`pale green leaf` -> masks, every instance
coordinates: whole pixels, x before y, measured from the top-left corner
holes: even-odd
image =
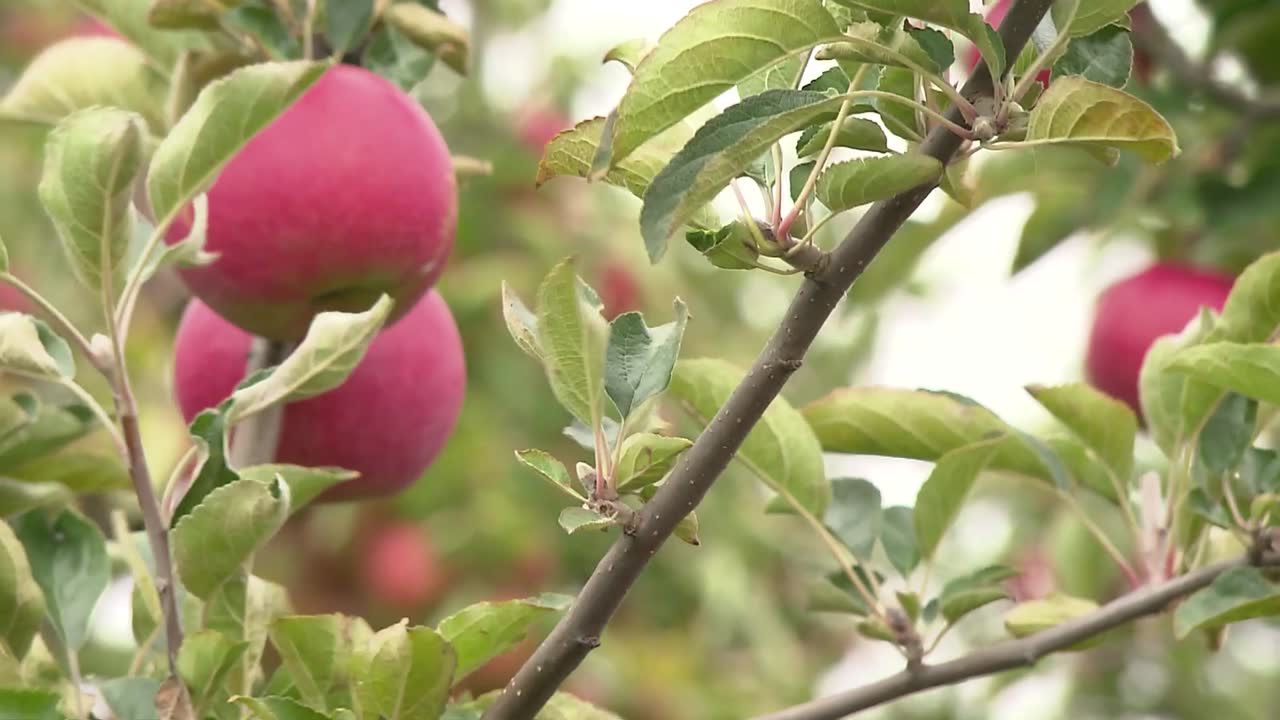
[[[359,478],[359,472],[333,467],[308,467],[285,464],[262,464],[238,469],[240,477],[267,485],[279,478],[289,487],[290,515],[307,505],[329,488]]]
[[[642,432],[630,435],[623,441],[620,451],[620,458],[614,469],[614,478],[615,488],[620,492],[630,492],[659,482],[674,466],[680,455],[692,445],[692,441],[682,437],[674,437]]]
[[[664,391],[670,383],[671,375],[679,353],[688,315],[686,304],[677,298],[675,302],[675,321],[653,328],[648,327],[642,314],[637,312],[622,313],[611,322],[606,348],[604,368],[604,389],[624,420],[648,400]]]
[[[327,709],[327,697],[336,680],[344,674],[343,664],[348,662],[347,622],[340,614],[278,617],[269,626],[269,637],[302,700],[314,707]]]
[[[734,270],[752,269],[758,266],[759,250],[749,227],[741,221],[735,221],[716,230],[687,230],[685,234],[686,241],[715,267]]]
[[[88,638],[89,618],[110,579],[110,569],[104,538],[96,526],[70,509],[53,516],[37,510],[19,517],[15,532],[25,548],[32,575],[43,592],[48,618],[67,647],[78,652]]]
[[[41,626],[46,609],[43,593],[33,574],[26,552],[13,530],[7,523],[0,521],[0,654],[5,653],[16,660],[20,660],[25,656]]]
[[[15,480],[7,477],[0,477],[0,517],[13,516],[39,508],[53,508],[71,505],[75,496],[65,486],[51,482],[31,482]]]
[[[1055,594],[1047,597],[1018,604],[1005,615],[1004,624],[1009,633],[1016,637],[1026,637],[1096,611],[1099,605],[1094,601],[1062,594]],[[1101,641],[1102,636],[1097,636],[1069,649],[1074,650],[1081,649]]]
[[[889,150],[884,132],[878,124],[870,120],[857,117],[846,118],[836,136],[834,147],[840,147],[877,152],[885,152]],[[832,123],[826,123],[806,129],[797,140],[797,155],[802,158],[817,155],[825,145],[830,135]]]
[[[604,352],[604,321],[584,294],[582,282],[577,277],[575,259],[568,258],[555,266],[544,279],[538,291],[537,314],[537,329],[539,345],[544,353],[544,363],[553,392],[560,403],[578,419],[594,427],[601,413]]]
[[[1258,343],[1212,342],[1187,348],[1179,351],[1171,357],[1167,367],[1173,371],[1187,374],[1202,382],[1223,390],[1231,391],[1272,404],[1280,404],[1280,346]]]
[[[70,349],[66,341],[56,335],[41,321],[31,316],[19,313],[0,313],[0,370],[8,370],[27,375],[51,379],[70,378],[76,374]],[[5,440],[20,440],[24,434],[21,430]]]
[[[904,15],[957,31],[972,41],[979,49],[984,60],[990,69],[992,77],[999,77],[1005,68],[1004,47],[995,30],[980,16],[971,12],[968,0],[839,0],[843,4],[895,16]]]
[[[940,611],[945,620],[950,623],[954,623],[969,613],[989,604],[1009,597],[1009,592],[1005,586],[1005,582],[1017,576],[1017,571],[1007,567],[998,565],[983,568],[975,572],[952,580],[946,583],[939,596]]]
[[[510,601],[477,603],[464,608],[442,620],[438,626],[438,631],[453,647],[457,654],[456,676],[462,678],[491,659],[515,646],[524,639],[533,625],[544,618],[563,612],[572,604],[572,597],[558,594],[544,594],[534,597]]]
[[[266,484],[250,480],[240,480],[221,487],[208,494],[190,513],[177,522],[173,530],[173,552],[179,574],[185,586],[195,597],[209,599],[220,585],[234,576],[249,557],[276,533],[287,516],[290,502],[288,485],[278,479]]]
[[[533,469],[563,492],[580,501],[586,501],[575,488],[568,470],[563,463],[544,451],[536,449],[520,450],[515,453],[519,462]]]
[[[602,62],[607,63],[611,61],[620,63],[632,73],[634,73],[638,65],[652,48],[646,38],[635,38],[616,45],[606,52]]]
[[[1097,151],[1128,150],[1150,162],[1161,163],[1177,155],[1180,151],[1173,129],[1166,120],[1147,103],[1123,91],[1076,76],[1066,76],[1053,82],[1031,111],[1027,132],[1027,144],[1063,144]]]
[[[940,458],[918,493],[913,515],[913,525],[919,550],[924,559],[931,559],[938,544],[958,514],[969,492],[982,472],[1005,441],[1005,436],[998,437],[957,448],[948,452]]]
[[[532,357],[542,362],[545,358],[538,337],[536,316],[510,288],[504,280],[501,286],[502,305],[504,320],[511,336],[519,348]]]
[[[133,46],[119,39],[103,37],[77,37],[60,41],[41,52],[27,67],[0,102],[0,117],[53,125],[77,111],[99,106],[113,107],[137,113],[144,118],[153,134],[163,130],[163,104],[165,96],[165,78],[149,64],[145,55]]]
[[[0,689],[0,716],[10,720],[65,720],[65,715],[59,711],[60,693],[53,690],[37,688],[9,687]]]
[[[1242,567],[1229,570],[1218,577],[1210,586],[1195,593],[1185,600],[1174,613],[1174,630],[1177,637],[1181,639],[1197,629],[1211,629],[1252,618],[1280,615],[1280,585],[1270,581],[1256,568]]]
[[[584,530],[604,530],[614,525],[614,521],[581,506],[571,506],[563,509],[558,518],[559,525],[568,535]]]
[[[746,438],[735,456],[759,479],[789,502],[818,517],[823,517],[831,499],[831,488],[825,475],[821,446],[802,416],[783,398],[777,397]],[[727,361],[706,358],[680,361],[677,365],[670,391],[697,422],[705,426],[724,404],[742,379],[743,373]]]
[[[1137,431],[1137,419],[1128,406],[1083,383],[1055,386],[1030,386],[1026,389],[1033,397],[1062,423],[1106,464],[1122,486],[1128,486],[1133,466],[1134,443]]]
[[[147,178],[147,190],[153,212],[160,226],[166,226],[187,204],[211,185],[220,171],[255,135],[278,117],[319,78],[327,66],[321,63],[303,62],[257,64],[241,68],[207,86],[155,151]]]
[[[112,108],[92,108],[71,113],[59,123],[46,142],[44,168],[39,185],[41,203],[57,229],[64,248],[78,277],[94,290],[120,276],[123,262],[133,231],[132,202],[135,184],[146,169],[147,152],[143,122],[137,114]]]
[[[150,677],[122,677],[101,682],[98,687],[102,692],[103,699],[116,718],[127,718],[131,720],[157,720],[155,698],[160,686],[160,681]]]
[[[217,47],[220,41],[215,35],[198,31],[184,31],[162,30],[151,25],[149,19],[151,0],[74,0],[76,4],[88,12],[100,18],[163,67],[170,67],[184,50],[207,50]]]
[[[696,7],[661,37],[657,45],[636,67],[634,77],[618,107],[617,120],[613,129],[609,166],[616,165],[648,141],[743,80],[788,57],[804,54],[816,45],[837,40],[841,30],[819,0],[713,0]]]
[[[841,41],[822,48],[816,55],[817,59],[851,61],[876,65],[890,65],[915,70],[924,70],[935,74],[944,71],[955,59],[945,53],[936,58],[918,42],[917,36],[897,27],[888,27],[871,21],[855,23],[849,27]],[[949,52],[951,46],[944,36],[942,40]],[[931,35],[918,36],[932,39]]]
[[[910,154],[856,159],[828,166],[819,178],[816,188],[816,198],[835,213],[890,197],[923,184],[936,181],[942,172],[943,166],[937,159],[925,155]]]
[[[320,712],[289,697],[277,696],[256,697],[236,696],[231,700],[248,709],[253,720],[337,720],[336,716],[330,716]]]
[[[1139,373],[1139,392],[1143,417],[1153,439],[1166,455],[1172,457],[1178,444],[1195,429],[1182,415],[1182,401],[1189,378],[1183,373],[1171,371],[1170,364],[1182,349],[1200,343],[1213,329],[1213,315],[1206,309],[1179,334],[1166,336],[1156,340],[1148,350]]]
[[[192,202],[193,216],[191,228],[186,237],[175,243],[165,245],[163,249],[146,259],[146,263],[140,270],[141,282],[147,282],[161,269],[172,266],[181,267],[196,267],[208,265],[217,260],[218,254],[209,252],[204,249],[207,238],[208,210],[208,195],[200,195]]]
[[[470,48],[470,35],[466,28],[454,22],[438,11],[419,3],[403,2],[392,4],[383,11],[381,17],[385,22],[399,31],[417,46],[435,54],[441,61],[461,75],[466,75],[468,71]]]
[[[1058,30],[1068,32],[1072,37],[1089,36],[1115,23],[1127,24],[1129,11],[1142,0],[1060,0],[1053,5],[1052,18]]]
[[[358,714],[366,718],[382,717],[391,720],[437,720],[445,707],[458,659],[451,645],[433,629],[426,627],[408,627],[406,621],[381,630],[375,634],[361,654],[362,660],[356,669],[353,694]]]
[[[248,647],[248,643],[234,641],[216,630],[203,629],[185,636],[178,658],[178,669],[191,694],[193,706],[199,716],[203,711],[211,708],[225,680],[237,661]]]
[[[371,342],[384,325],[395,303],[385,293],[369,310],[359,313],[351,313],[332,311],[319,313],[312,321],[305,337],[294,351],[264,378],[233,393],[227,410],[228,422],[236,422],[271,407],[319,395],[335,388],[342,384],[363,358]]]

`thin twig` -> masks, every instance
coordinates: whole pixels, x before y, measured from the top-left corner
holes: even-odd
[[[1158,585],[1144,587],[1115,600],[1090,613],[1052,628],[1018,640],[1008,641],[944,663],[919,666],[856,689],[757,717],[753,720],[835,720],[924,690],[1033,665],[1042,657],[1066,649],[1145,616],[1163,612],[1173,602],[1209,585],[1220,575],[1228,570],[1250,564],[1247,557],[1208,566]],[[1260,565],[1280,564],[1280,557],[1273,554],[1262,558]]]
[[[484,720],[527,720],[532,719],[591,650],[599,645],[602,632],[641,573],[684,516],[693,511],[735,455],[742,442],[803,361],[805,353],[854,281],[936,186],[934,180],[872,205],[819,270],[808,273],[777,329],[746,376],[688,451],[654,497],[641,509],[635,529],[619,537],[583,587],[574,604],[485,713]],[[1008,57],[1016,57],[1053,0],[1015,0],[999,31]],[[919,152],[946,163],[964,140],[946,129],[938,128],[923,143]],[[991,96],[993,84],[985,65],[973,74],[961,92],[968,98]],[[950,123],[962,122],[959,109],[952,107]]]

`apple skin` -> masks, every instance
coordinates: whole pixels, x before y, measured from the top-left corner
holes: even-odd
[[[1234,283],[1233,276],[1169,262],[1162,262],[1110,286],[1099,297],[1086,357],[1086,376],[1090,383],[1107,394],[1124,402],[1140,414],[1138,377],[1145,354],[1157,338],[1182,331],[1204,306],[1220,311]]]
[[[380,527],[366,539],[361,550],[360,574],[367,592],[380,602],[399,611],[414,611],[433,605],[442,596],[448,585],[447,574],[424,529],[414,524],[400,521]]]
[[[522,111],[515,123],[516,135],[522,145],[532,153],[541,156],[547,144],[561,132],[571,127],[572,123],[560,112],[551,108],[535,106]]]
[[[439,453],[453,429],[462,407],[466,377],[462,344],[457,327],[443,299],[433,289],[396,324],[383,330],[371,343],[365,357],[342,385],[324,394],[290,404],[284,410],[276,462],[313,466],[337,466],[360,472],[362,476],[329,489],[319,500],[338,501],[396,494],[417,480]],[[198,300],[193,300],[182,316],[175,343],[175,394],[182,414],[188,422],[201,411],[215,406],[229,396],[244,374],[252,336],[227,322]]]
[[[600,295],[605,318],[610,321],[623,313],[640,309],[642,297],[641,287],[634,274],[627,266],[612,260],[602,268],[600,275]]]
[[[209,223],[206,249],[220,255],[211,265],[180,271],[185,282],[198,298],[241,328],[264,337],[293,341],[303,336],[313,315],[324,310],[360,311],[368,308],[382,292],[391,295],[399,308],[408,308],[436,282],[454,245],[457,216],[457,192],[449,148],[429,116],[416,102],[385,79],[360,68],[339,64],[329,69],[297,102],[249,142],[227,165],[209,191]],[[166,234],[167,243],[183,240],[190,230],[191,208],[187,208]]]
[[[985,19],[988,24],[997,28],[1008,12],[1012,4],[1012,0],[999,0],[986,14]],[[966,54],[966,66],[971,73],[981,61],[981,53],[976,46],[971,46]],[[1044,68],[1037,73],[1036,79],[1043,87],[1047,88],[1050,82],[1051,68]]]

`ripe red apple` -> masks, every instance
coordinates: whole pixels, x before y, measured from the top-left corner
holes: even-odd
[[[1000,0],[989,9],[985,17],[988,24],[997,28],[1008,12],[1012,4],[1012,0]],[[981,60],[981,53],[976,46],[971,46],[966,55],[966,67],[971,73]],[[1042,86],[1047,88],[1050,82],[1051,68],[1044,68],[1037,73],[1036,79]]]
[[[325,310],[359,311],[368,308],[381,293],[390,293],[403,313],[437,281],[453,246],[457,213],[456,186],[449,149],[429,116],[415,101],[386,80],[357,66],[335,65],[290,108],[254,138],[230,162],[210,189],[207,249],[221,256],[211,265],[183,270],[181,275],[195,295],[234,324],[260,336],[286,340],[301,338],[315,313]],[[183,217],[168,231],[167,242],[177,242],[189,233],[190,217]]]
[[[1092,384],[1139,412],[1138,376],[1145,354],[1155,340],[1163,335],[1180,332],[1204,306],[1221,310],[1235,280],[1229,275],[1167,262],[1162,262],[1110,286],[1100,296],[1087,350],[1086,375]]]
[[[611,320],[625,312],[639,310],[642,298],[640,285],[631,269],[619,262],[612,261],[605,265],[600,274],[599,290],[605,318]]]
[[[546,145],[558,134],[573,124],[560,112],[548,106],[536,106],[523,110],[518,116],[515,124],[517,139],[532,153],[541,156]]]
[[[276,461],[309,466],[337,466],[360,472],[362,476],[328,490],[322,500],[343,500],[393,494],[415,482],[438,454],[453,429],[462,405],[466,377],[461,339],[450,312],[438,292],[430,291],[396,324],[383,330],[372,342],[365,356],[344,384],[324,394],[286,406]],[[216,314],[202,302],[194,299],[182,317],[175,343],[175,392],[180,409],[188,422],[202,410],[215,406],[229,395],[244,374],[252,337]]]
[[[411,523],[398,522],[378,528],[366,539],[361,549],[360,573],[367,590],[377,600],[399,611],[418,610],[431,605],[440,598],[448,583],[442,564],[424,529]]]

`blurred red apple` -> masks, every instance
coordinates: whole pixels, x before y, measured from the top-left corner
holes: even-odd
[[[1013,0],[998,0],[987,12],[985,19],[989,25],[998,28],[1011,7]],[[971,46],[966,54],[966,67],[971,73],[981,60],[981,53],[976,46]],[[1049,86],[1051,71],[1049,67],[1039,71],[1035,79],[1044,87]]]
[[[599,294],[604,307],[603,312],[606,319],[611,320],[623,313],[640,309],[642,297],[640,285],[631,269],[620,262],[610,261],[601,269],[599,285]]]
[[[1086,376],[1093,385],[1139,412],[1138,376],[1145,354],[1155,340],[1163,335],[1180,332],[1204,306],[1218,310],[1222,308],[1234,282],[1231,275],[1165,262],[1111,285],[1100,296],[1087,350]]]
[[[276,461],[309,466],[337,466],[361,472],[361,477],[330,489],[321,499],[340,500],[395,494],[416,481],[440,451],[452,431],[461,409],[466,376],[461,339],[449,309],[437,292],[431,291],[396,324],[384,330],[373,340],[364,358],[344,384],[326,393],[286,406]],[[181,411],[188,422],[202,410],[215,406],[229,395],[243,376],[253,338],[195,299],[184,312],[175,343],[175,392]]]
[[[535,155],[541,156],[546,145],[560,132],[569,128],[572,124],[561,112],[547,106],[536,106],[524,110],[517,116],[515,124],[516,135],[522,145]]]
[[[418,610],[431,605],[439,599],[448,584],[442,564],[424,529],[411,523],[398,522],[376,528],[364,541],[359,564],[361,576],[368,592],[379,601],[399,611]]]
[[[194,294],[225,318],[256,335],[285,340],[301,338],[315,313],[326,310],[366,310],[382,292],[397,300],[397,316],[408,310],[436,282],[453,247],[457,212],[456,188],[450,152],[435,125],[419,104],[388,81],[359,67],[339,65],[330,68],[294,105],[248,143],[224,169],[210,190],[207,249],[220,255],[211,265],[183,270],[181,274]],[[167,233],[171,244],[188,235],[190,208]]]

